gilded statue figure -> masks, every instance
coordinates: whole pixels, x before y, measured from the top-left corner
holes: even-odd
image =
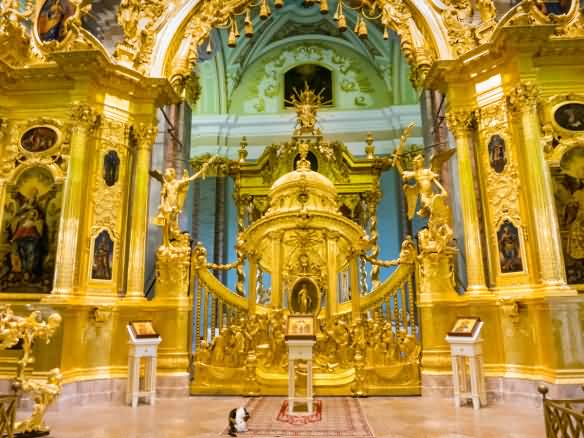
[[[300,313],[304,313],[304,314],[308,313],[311,307],[311,303],[312,301],[308,291],[305,284],[304,283],[298,294],[299,310]]]
[[[425,169],[423,156],[419,154],[413,157],[413,170],[405,170],[402,165],[401,160],[407,139],[415,125],[411,123],[404,130],[400,138],[400,144],[396,152],[393,156],[393,163],[404,181],[403,187],[406,198],[409,220],[413,219],[416,213],[417,199],[420,199],[420,208],[417,212],[419,217],[429,217],[428,226],[419,234],[421,251],[423,252],[443,253],[450,244],[453,236],[450,224],[450,211],[447,200],[449,194],[439,181],[439,172],[443,163],[447,162],[454,153],[456,149],[451,149],[434,155],[431,160],[431,167]],[[409,184],[413,181],[414,185]]]
[[[160,200],[159,212],[154,221],[154,223],[163,227],[163,238],[162,247],[168,247],[171,241],[177,240],[180,233],[180,229],[178,219],[183,207],[190,182],[199,179],[205,179],[209,166],[215,161],[217,157],[213,157],[202,165],[201,169],[193,175],[189,176],[187,170],[184,170],[183,177],[178,179],[174,168],[167,168],[162,178],[158,172],[153,172],[152,175],[161,181],[162,185]]]
[[[321,96],[324,90],[324,89],[317,93],[314,90],[310,89],[308,83],[305,82],[305,88],[300,92],[294,87],[294,95],[291,95],[289,100],[286,100],[287,103],[294,105],[297,116],[297,132],[303,134],[307,133],[316,134],[315,126],[317,121],[317,111],[321,105],[325,105],[331,103],[328,101],[323,101]]]

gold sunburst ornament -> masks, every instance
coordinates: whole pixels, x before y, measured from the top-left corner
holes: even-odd
[[[297,122],[295,135],[304,135],[308,134],[313,135],[318,135],[316,126],[317,120],[317,113],[320,106],[329,104],[333,101],[328,100],[324,101],[321,96],[325,89],[322,89],[317,93],[309,87],[308,83],[306,82],[303,90],[299,92],[296,88],[292,88],[294,93],[289,99],[284,100],[288,103],[294,105],[297,116]]]

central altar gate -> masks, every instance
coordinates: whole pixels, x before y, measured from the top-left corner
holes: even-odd
[[[237,261],[221,266],[207,262],[206,249],[200,244],[193,249],[191,265],[192,290],[194,294],[194,373],[191,388],[193,394],[285,395],[288,387],[287,352],[285,341],[286,319],[290,313],[310,314],[316,319],[317,340],[314,349],[314,384],[316,395],[420,395],[420,345],[415,300],[416,249],[412,240],[404,239],[399,260],[379,261],[376,208],[382,195],[379,186],[380,174],[391,166],[391,159],[374,157],[372,141],[368,141],[368,158],[356,160],[343,144],[325,142],[318,129],[299,118],[299,125],[289,143],[269,146],[256,162],[246,161],[246,143],[242,142],[239,161],[224,161],[223,167],[235,181],[235,199],[238,209]],[[218,270],[237,270],[236,291],[229,290],[215,275]],[[384,282],[379,281],[381,267],[395,269]]]

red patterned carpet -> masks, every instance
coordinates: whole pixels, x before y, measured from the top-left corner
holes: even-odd
[[[285,405],[287,406],[287,400],[280,397],[262,397],[249,400],[246,406],[251,416],[248,426],[249,431],[237,435],[242,438],[375,438],[368,424],[363,410],[358,400],[346,397],[324,397],[317,400],[315,415],[305,420],[290,419],[286,414]],[[226,429],[222,435],[228,435]]]

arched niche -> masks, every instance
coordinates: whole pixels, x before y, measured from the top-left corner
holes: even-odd
[[[302,91],[306,86],[320,95],[325,106],[334,106],[333,81],[333,74],[331,70],[325,67],[315,63],[304,63],[291,68],[284,73],[284,81],[283,90],[284,106],[287,108],[295,107],[291,100],[297,93]]]
[[[276,44],[259,57],[245,70],[231,96],[230,112],[237,114],[278,113],[287,110],[284,104],[285,84],[285,76],[287,72],[299,66],[308,64],[317,65],[330,71],[332,76],[332,94],[334,98],[334,110],[350,110],[370,108],[382,108],[393,104],[393,95],[370,59],[364,57],[349,46],[324,39],[317,41],[308,41],[300,39],[292,39],[286,44]],[[206,90],[203,86],[202,94],[204,102]],[[406,83],[403,85],[411,90],[411,85]]]

